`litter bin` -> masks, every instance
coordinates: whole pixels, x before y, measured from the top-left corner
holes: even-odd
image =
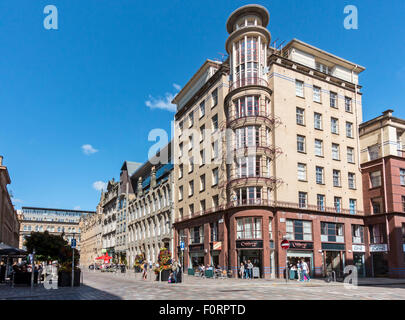
[[[125,265],[121,265],[120,269],[121,267],[121,273],[125,273],[126,272],[126,268]]]

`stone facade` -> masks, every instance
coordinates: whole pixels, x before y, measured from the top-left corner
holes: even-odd
[[[16,210],[15,210],[11,200],[11,197],[8,191],[7,187],[11,182],[8,171],[6,166],[3,165],[3,158],[4,157],[0,156],[0,243],[2,242],[13,247],[18,247],[19,243],[19,232],[20,224],[18,219]]]

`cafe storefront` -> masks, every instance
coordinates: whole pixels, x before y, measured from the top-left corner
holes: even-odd
[[[333,271],[338,275],[342,275],[345,265],[345,244],[335,243],[322,243],[322,249],[323,259],[324,271],[325,273]]]
[[[299,260],[306,262],[310,271],[310,276],[313,277],[314,275],[314,259],[313,246],[313,242],[304,242],[290,241],[290,246],[287,252],[287,260],[289,266],[297,266]]]
[[[365,268],[365,245],[357,245],[353,244],[352,246],[353,258],[353,265],[356,266],[357,270],[357,275],[360,277],[365,277],[366,273]]]
[[[205,254],[204,250],[204,246],[203,244],[199,244],[197,245],[189,245],[189,268],[195,270],[201,265],[204,265],[204,258]]]
[[[238,269],[242,261],[243,262],[247,262],[249,259],[253,265],[253,278],[259,278],[263,277],[263,265],[262,261],[263,257],[263,240],[236,240],[236,247],[238,254]]]

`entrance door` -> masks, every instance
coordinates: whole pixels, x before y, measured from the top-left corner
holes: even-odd
[[[386,253],[372,253],[372,259],[373,265],[374,277],[381,277],[388,276],[388,264],[387,260]]]
[[[263,272],[262,271],[262,257],[261,250],[239,250],[238,259],[238,270],[242,261],[243,262],[250,260],[253,265],[253,267],[255,267],[259,268],[262,277]]]
[[[343,272],[343,266],[340,251],[326,251],[325,254],[325,263],[326,271],[332,271],[332,270],[339,274]]]
[[[364,277],[365,275],[365,266],[364,261],[365,263],[365,257],[364,253],[353,253],[353,264],[356,266],[359,278],[360,277]]]

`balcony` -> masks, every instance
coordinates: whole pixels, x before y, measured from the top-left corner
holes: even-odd
[[[282,183],[282,180],[278,178],[273,177],[253,176],[251,177],[245,177],[239,178],[235,177],[230,179],[228,183],[228,188],[234,188],[261,186],[267,186],[273,188]]]
[[[263,145],[259,143],[254,146],[245,146],[235,147],[233,151],[236,157],[246,156],[251,155],[266,155],[273,159],[277,158],[277,157],[283,153],[282,149],[278,147],[268,146],[264,144]]]
[[[259,86],[268,88],[268,83],[265,79],[258,77],[249,77],[245,78],[242,78],[235,81],[230,84],[229,88],[229,92],[230,92],[239,88],[247,86]]]
[[[233,114],[227,117],[227,126],[233,129],[235,129],[247,126],[252,126],[264,124],[268,126],[268,127],[272,127],[281,123],[280,119],[273,117],[270,113],[254,110],[252,110],[242,114]]]

